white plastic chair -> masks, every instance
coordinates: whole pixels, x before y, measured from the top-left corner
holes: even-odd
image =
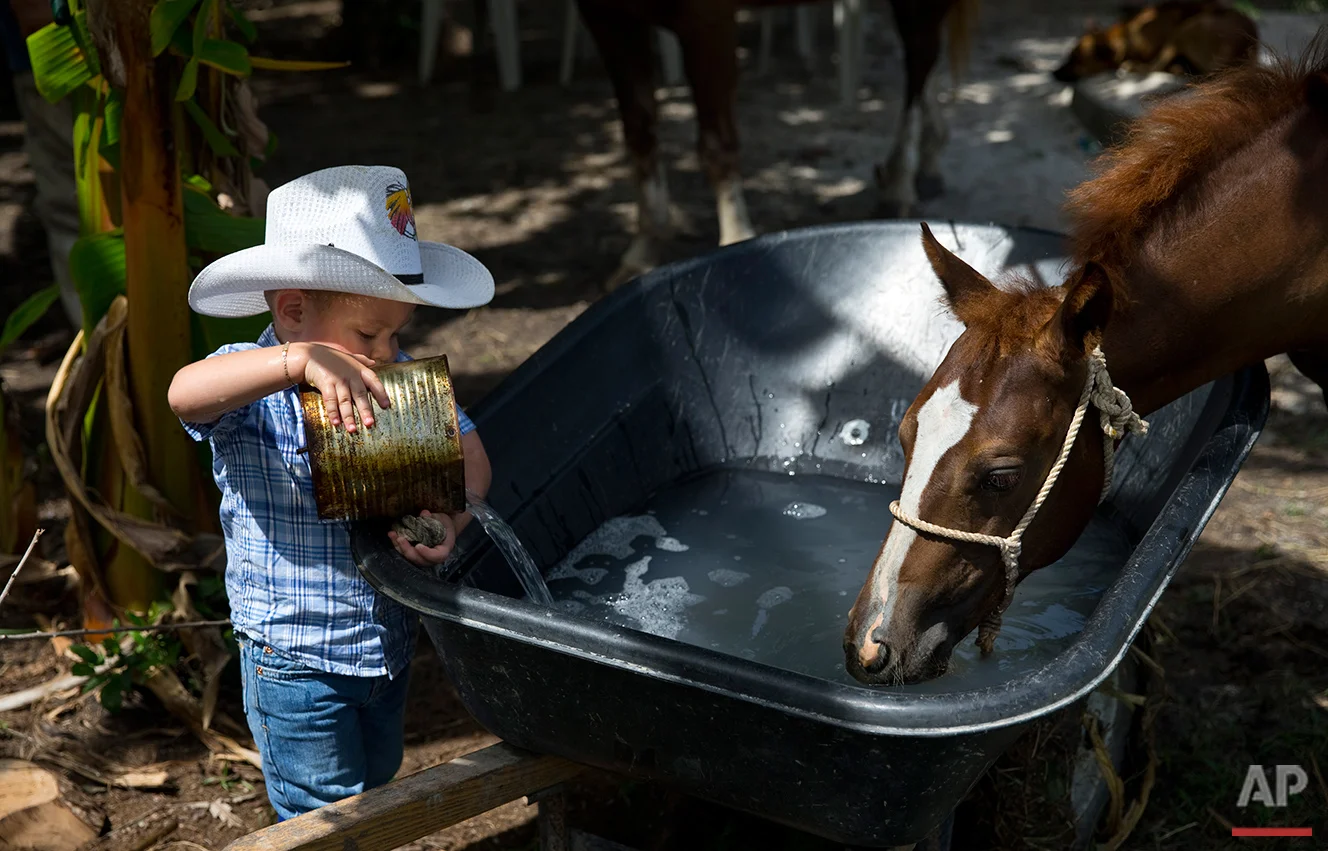
[[[856,101],[862,74],[864,47],[864,30],[862,24],[862,0],[837,0],[833,5],[833,18],[837,33],[840,62],[839,69],[841,102],[846,106],[852,106]],[[804,3],[793,7],[796,50],[799,57],[806,61],[813,59],[815,53],[816,5]],[[776,15],[784,10],[766,9],[761,12],[761,36],[757,66],[758,75],[768,73],[773,46],[773,39]]]
[[[504,91],[514,91],[520,88],[522,78],[519,45],[516,0],[487,0],[490,26],[494,34],[500,83]],[[439,34],[446,15],[446,0],[422,0],[422,8],[418,76],[421,84],[427,84],[432,78],[435,66]],[[484,37],[484,33],[474,33],[476,39]]]

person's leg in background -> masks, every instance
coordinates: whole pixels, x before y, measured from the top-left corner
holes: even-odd
[[[24,39],[29,35],[52,21],[49,0],[0,0],[0,36],[11,71],[19,107],[25,123],[25,148],[36,185],[34,211],[46,232],[53,276],[60,289],[62,305],[75,328],[82,326],[82,310],[69,270],[69,253],[80,232],[80,227],[72,141],[74,117],[69,100],[52,105],[37,92]]]

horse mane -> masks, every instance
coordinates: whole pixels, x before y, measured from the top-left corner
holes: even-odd
[[[1174,197],[1196,183],[1207,172],[1258,137],[1276,122],[1310,102],[1322,107],[1328,99],[1328,27],[1321,28],[1297,62],[1281,56],[1272,68],[1253,62],[1223,71],[1159,101],[1143,117],[1133,122],[1122,142],[1105,152],[1094,164],[1096,176],[1069,192],[1065,210],[1071,221],[1071,249],[1077,266],[1093,261],[1109,266],[1120,262],[1129,246],[1134,245]]]

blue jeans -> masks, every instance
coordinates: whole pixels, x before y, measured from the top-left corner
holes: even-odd
[[[405,703],[408,675],[404,672],[394,680],[384,676],[358,677],[328,673],[312,669],[259,642],[246,639],[240,644],[244,710],[261,758],[268,796],[281,821],[389,782],[400,766],[403,752]]]

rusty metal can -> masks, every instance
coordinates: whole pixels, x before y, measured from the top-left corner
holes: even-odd
[[[373,518],[395,518],[424,511],[458,513],[465,510],[464,463],[457,410],[446,355],[372,367],[383,383],[391,407],[382,410],[374,401],[374,427],[359,427],[359,412],[355,413],[357,428],[353,434],[329,423],[320,391],[308,389],[300,391],[318,515],[325,520],[361,520]]]

